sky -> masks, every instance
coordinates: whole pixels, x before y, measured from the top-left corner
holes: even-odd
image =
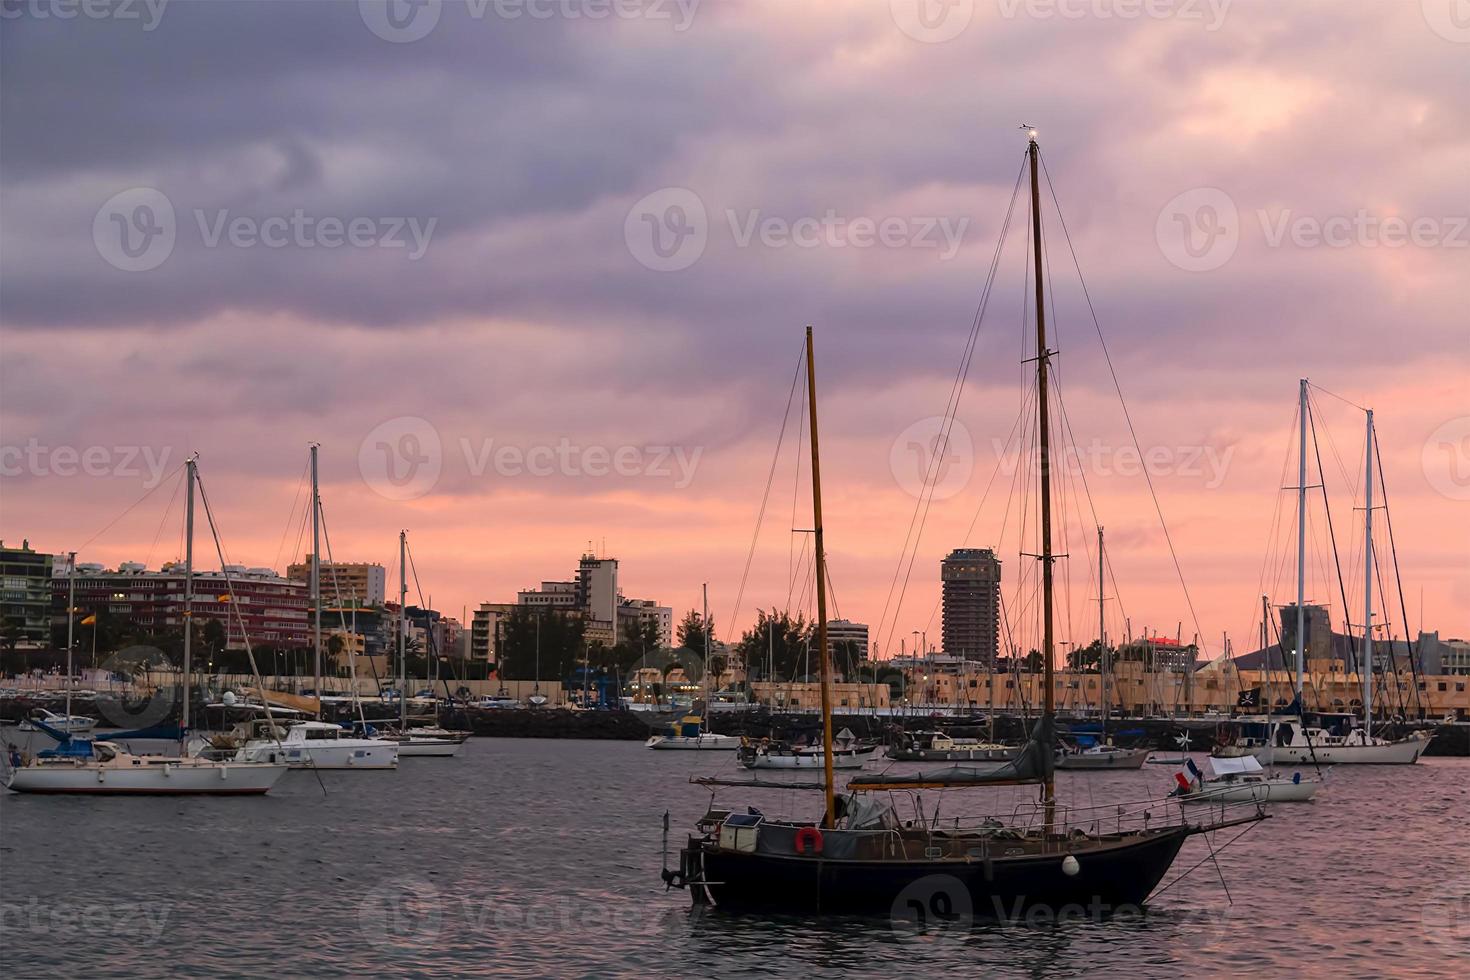
[[[308,443],[320,443],[322,498],[334,558],[395,563],[397,531],[408,529],[420,586],[449,614],[570,574],[584,551],[619,557],[624,592],[688,610],[706,582],[720,635],[733,639],[760,607],[809,608],[809,463],[792,398],[805,324],[815,326],[825,530],[837,615],[868,623],[885,653],[938,635],[938,561],[951,547],[997,547],[1019,644],[1034,630],[1034,489],[1012,439],[1027,387],[1026,192],[1010,211],[1031,125],[1041,145],[1051,338],[1071,463],[1058,482],[1062,641],[1088,643],[1097,633],[1095,525],[1106,527],[1108,633],[1198,634],[1208,653],[1254,648],[1261,597],[1292,599],[1297,379],[1310,377],[1324,477],[1339,552],[1334,559],[1318,488],[1309,517],[1308,596],[1361,623],[1364,407],[1374,408],[1382,463],[1374,552],[1396,557],[1403,587],[1385,579],[1389,627],[1470,636],[1470,13],[1461,0],[1366,2],[1139,0],[567,0],[80,3],[3,0],[0,34],[0,536],[107,564],[179,557],[178,467],[194,451],[230,561],[280,569],[303,552],[300,497]],[[967,344],[1003,230],[1007,232],[972,353]],[[948,445],[936,444],[959,371],[964,377]],[[936,449],[934,501],[920,502]]]

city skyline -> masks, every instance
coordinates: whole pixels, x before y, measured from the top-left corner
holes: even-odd
[[[153,31],[118,22],[15,19],[0,36],[7,68],[35,84],[5,93],[3,327],[3,536],[116,563],[168,546],[164,492],[88,542],[194,450],[233,561],[282,569],[308,441],[322,442],[323,500],[335,556],[395,565],[395,532],[409,527],[425,589],[452,612],[523,589],[548,560],[599,539],[639,568],[640,593],[688,610],[706,581],[723,639],[788,597],[791,516],[769,513],[738,616],[733,609],[805,322],[815,323],[830,563],[840,613],[868,622],[885,654],[916,629],[937,632],[938,559],[955,547],[991,547],[1019,575],[1022,549],[998,531],[1022,351],[1008,326],[986,327],[958,414],[965,440],[951,446],[900,616],[884,613],[915,499],[1023,151],[1019,123],[1034,123],[1112,358],[1103,358],[1084,305],[1059,266],[1056,332],[1066,407],[1133,625],[1197,632],[1141,470],[1149,468],[1208,651],[1250,636],[1261,592],[1294,600],[1274,569],[1273,521],[1300,376],[1376,412],[1409,624],[1470,634],[1470,419],[1464,263],[1465,48],[1414,3],[1347,9],[1307,3],[1225,11],[1215,20],[1027,17],[979,4],[953,37],[930,36],[880,3],[761,14],[759,6],[701,4],[690,22],[465,21],[453,4],[422,39],[383,38],[352,4],[281,5],[267,26],[244,6],[173,4]],[[1355,409],[1323,395],[1329,477],[1352,469],[1361,441]],[[166,205],[174,217],[167,255],[141,239],[146,269],[110,244],[108,233]],[[1095,635],[1081,547],[1070,571],[1072,638]],[[526,70],[528,61],[576,71],[575,109]],[[327,221],[372,221],[376,244],[332,246]],[[173,130],[155,118],[197,118],[197,98],[231,104],[230,118]],[[234,51],[232,73],[198,75],[197,51]],[[588,138],[546,148],[527,116]],[[1310,598],[1341,607],[1336,584],[1314,567]],[[974,535],[966,532],[999,457],[1003,468]],[[1351,490],[1337,498],[1342,532],[1350,532]],[[285,245],[266,245],[272,218],[285,220]],[[649,222],[675,236],[650,252]],[[1112,390],[1115,370],[1138,444]]]

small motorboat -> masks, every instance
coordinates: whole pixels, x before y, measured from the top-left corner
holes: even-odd
[[[90,717],[56,713],[44,708],[36,708],[27,719],[17,726],[18,730],[23,732],[52,730],[68,734],[77,735],[89,733],[95,728],[96,720]]]
[[[705,731],[702,717],[693,714],[684,716],[678,721],[670,724],[666,732],[650,737],[645,744],[649,749],[702,751],[707,750],[735,750],[741,748],[742,740],[739,736],[724,735]]]
[[[285,730],[267,721],[258,720],[238,726],[230,743],[240,743],[235,755],[236,761],[255,762],[284,762],[294,769],[384,770],[397,768],[399,752],[398,743],[375,738],[357,737],[336,724],[314,721],[290,723]]]

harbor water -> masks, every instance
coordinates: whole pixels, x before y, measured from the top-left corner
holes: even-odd
[[[1470,759],[1426,759],[1416,766],[1337,767],[1315,803],[1274,806],[1269,821],[1190,840],[1149,907],[998,922],[962,913],[941,921],[740,917],[692,908],[687,892],[666,890],[660,879],[662,816],[670,811],[670,860],[711,796],[688,777],[733,768],[732,753],[654,753],[633,742],[472,739],[459,759],[407,759],[395,773],[290,772],[269,795],[258,799],[25,797],[0,798],[0,970],[11,977],[298,976],[1001,976],[1453,976],[1470,971]],[[1173,767],[1152,765],[1136,772],[1058,773],[1058,795],[1077,807],[1159,797],[1171,788]],[[813,814],[819,794],[725,789],[719,800]],[[969,804],[1004,810],[1035,797],[1035,787],[976,792]],[[945,794],[939,820],[959,815],[959,794]],[[930,812],[939,795],[927,793],[921,804]]]

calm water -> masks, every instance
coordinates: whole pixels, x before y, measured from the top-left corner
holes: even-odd
[[[0,798],[0,968],[7,977],[224,975],[539,976],[933,975],[1174,977],[1180,975],[1463,976],[1470,967],[1470,761],[1431,759],[1413,767],[1338,767],[1317,803],[1285,806],[1219,856],[1233,905],[1208,861],[1136,916],[1039,926],[976,923],[927,934],[887,921],[754,920],[691,912],[686,892],[665,892],[659,878],[661,813],[672,810],[671,848],[708,801],[708,793],[686,783],[690,773],[721,767],[711,755],[648,752],[638,743],[473,740],[460,760],[410,759],[395,773],[322,773],[292,772],[259,800],[125,800],[19,797]],[[1059,774],[1059,793],[1077,805],[1166,793],[1172,769],[1153,765],[1141,773]],[[1201,838],[1192,839],[1174,866],[1176,875],[1210,855]],[[790,793],[745,797],[771,813],[786,809]]]

